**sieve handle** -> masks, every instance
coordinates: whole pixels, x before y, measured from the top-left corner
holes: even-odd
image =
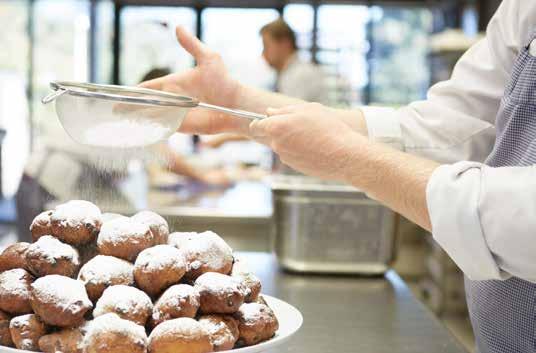
[[[47,104],[53,101],[60,96],[66,93],[68,91],[63,89],[59,89],[47,95],[46,97],[42,98],[41,102],[44,104]]]
[[[252,120],[262,119],[267,118],[267,116],[262,114],[255,113],[247,111],[241,110],[232,109],[200,102],[198,104],[199,107],[227,113],[236,116],[246,118]]]

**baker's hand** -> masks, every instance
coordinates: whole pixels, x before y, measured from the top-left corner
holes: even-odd
[[[140,87],[166,91],[178,94],[194,97],[205,102],[234,108],[241,86],[237,81],[231,78],[220,56],[211,50],[194,36],[181,27],[176,27],[176,36],[181,46],[195,58],[197,64],[195,68],[142,83]],[[193,109],[187,115],[180,128],[180,132],[198,134],[212,134],[224,132],[248,133],[249,120],[239,118],[205,109]]]
[[[317,103],[308,103],[279,109],[269,109],[266,113],[270,116],[266,119],[254,121],[250,126],[250,132],[254,139],[271,147],[280,157],[283,163],[305,174],[322,178],[343,181],[347,180],[348,165],[356,162],[355,151],[364,144],[368,143],[368,139],[356,131],[353,119],[358,119],[356,113],[343,110],[329,108]]]

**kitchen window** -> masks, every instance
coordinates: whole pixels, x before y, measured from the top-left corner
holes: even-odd
[[[180,25],[195,33],[196,19],[196,14],[193,9],[185,7],[171,7],[127,6],[121,12],[121,71],[120,83],[127,85],[137,85],[145,74],[154,68],[167,68],[175,72],[193,66],[193,60],[188,53],[178,45],[175,35],[175,26]]]
[[[202,39],[210,48],[221,54],[232,76],[246,84],[267,89],[272,88],[275,81],[274,73],[265,62],[262,57],[262,42],[259,32],[262,26],[278,18],[278,12],[273,9],[245,9],[223,8],[207,8],[202,13]]]

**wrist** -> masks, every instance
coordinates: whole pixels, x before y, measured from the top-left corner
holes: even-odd
[[[230,87],[230,107],[232,108],[239,109],[242,105],[242,101],[244,96],[245,88],[238,80],[232,79],[231,78]]]
[[[348,109],[338,109],[343,121],[354,131],[364,136],[368,136],[368,132],[365,118],[362,110],[358,109],[346,110]]]
[[[379,175],[373,165],[375,160],[377,160],[379,156],[375,154],[372,144],[368,138],[356,132],[353,139],[348,143],[349,149],[347,161],[344,168],[343,167],[342,176],[343,182],[354,186],[366,192],[370,187],[372,185],[378,182]]]

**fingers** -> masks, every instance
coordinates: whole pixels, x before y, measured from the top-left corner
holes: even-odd
[[[197,38],[191,34],[182,27],[177,25],[176,32],[176,36],[181,46],[194,57],[196,61],[201,62],[205,58],[211,53],[210,49]]]
[[[152,80],[146,81],[139,84],[138,87],[157,90],[162,90],[164,83],[166,80],[166,76],[158,78]]]
[[[267,115],[270,116],[280,115],[284,114],[288,114],[294,112],[303,105],[301,104],[297,104],[299,105],[292,105],[279,108],[268,108],[267,111]]]
[[[280,137],[287,133],[288,131],[289,116],[285,115],[280,115],[260,120],[256,120],[252,122],[249,126],[250,135],[257,141],[265,144],[269,144],[271,140],[275,137]]]
[[[229,132],[244,135],[249,135],[249,125],[250,121],[246,119],[237,117],[222,113],[215,112],[200,108],[202,109],[192,109],[186,116],[179,129],[180,132],[192,134],[204,134],[208,135]]]
[[[268,108],[267,111],[267,115],[270,116],[288,114],[303,110],[306,108],[311,107],[317,105],[317,103],[303,103],[299,104],[291,105],[279,108]]]

